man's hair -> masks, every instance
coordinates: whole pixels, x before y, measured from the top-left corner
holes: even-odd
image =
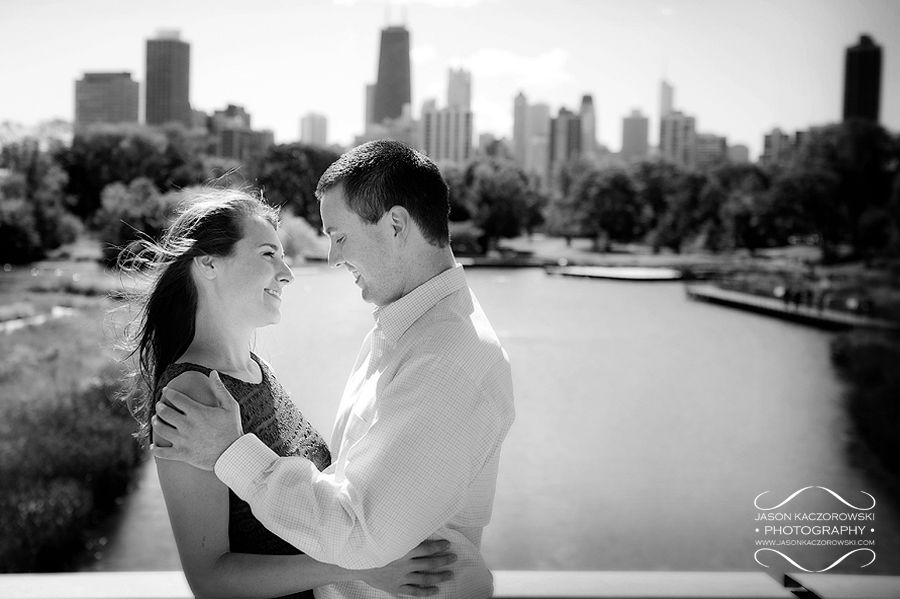
[[[399,142],[387,140],[376,140],[357,147],[345,153],[327,169],[318,182],[315,196],[321,201],[323,194],[341,185],[349,208],[368,224],[376,224],[393,206],[400,206],[406,209],[426,240],[433,245],[444,247],[449,243],[449,189],[438,168],[429,158]]]

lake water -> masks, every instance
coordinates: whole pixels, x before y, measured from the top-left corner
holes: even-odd
[[[871,457],[855,443],[843,403],[844,389],[829,361],[831,333],[686,299],[682,283],[633,283],[553,277],[538,269],[468,269],[469,281],[512,360],[518,417],[504,445],[493,520],[484,533],[483,552],[492,570],[612,570],[799,571],[787,559],[806,569],[845,573],[900,574],[900,510]],[[297,281],[285,290],[282,323],[259,332],[257,350],[270,362],[304,414],[329,438],[337,403],[363,337],[372,324],[371,311],[346,272],[319,267],[297,268]],[[152,462],[145,470],[139,487],[129,498],[92,570],[166,570],[180,567]],[[874,514],[862,529],[830,535],[766,534],[763,525],[845,525],[849,522],[758,522],[757,516],[809,486],[776,513]],[[875,541],[867,546],[799,546],[808,539]],[[794,542],[787,545],[756,553],[765,539]]]

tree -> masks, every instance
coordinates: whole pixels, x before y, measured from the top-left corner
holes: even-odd
[[[847,242],[859,255],[871,255],[885,248],[891,237],[891,188],[900,168],[900,140],[892,136],[880,125],[862,120],[852,119],[838,125],[827,126],[811,134],[801,153],[797,168],[819,172],[832,172],[836,177],[837,184],[830,199],[836,205],[821,214],[834,219],[826,227],[831,233],[831,244]]]
[[[635,190],[636,200],[641,208],[640,219],[642,229],[647,235],[655,254],[659,252],[661,247],[674,246],[679,250],[685,233],[688,214],[683,213],[690,208],[691,195],[683,193],[687,174],[676,165],[670,162],[645,160],[636,164],[631,172],[631,176]],[[672,209],[680,212],[671,213]]]
[[[590,170],[573,184],[571,194],[580,214],[584,216],[582,231],[593,239],[595,249],[609,251],[612,241],[624,243],[635,241],[640,235],[639,209],[633,184],[625,171],[618,169]]]
[[[500,238],[510,238],[518,236],[525,224],[528,211],[526,200],[528,185],[527,177],[512,161],[496,158],[481,158],[470,162],[465,171],[464,184],[467,189],[467,205],[474,225],[482,231],[481,246],[483,252],[487,252]]]
[[[0,166],[10,171],[0,185],[0,202],[8,203],[3,227],[6,235],[10,237],[0,260],[12,262],[26,262],[42,258],[50,251],[74,240],[81,228],[80,222],[67,210],[63,191],[67,176],[48,154],[40,150],[36,142],[28,140],[24,142],[5,146],[0,157]],[[21,227],[28,227],[28,231],[17,231]]]
[[[295,215],[303,218],[318,230],[322,227],[318,203],[315,197],[315,189],[322,174],[340,156],[335,152],[326,148],[298,143],[292,143],[272,146],[252,167],[258,185],[263,191],[268,202],[276,206],[289,206]]]
[[[158,237],[167,224],[167,216],[171,209],[181,198],[183,192],[173,192],[164,196],[159,194],[153,181],[146,178],[138,178],[131,181],[127,186],[120,182],[113,183],[104,188],[101,197],[101,209],[96,213],[95,218],[99,233],[104,259],[112,263],[122,250],[132,242],[148,238],[153,239]]]
[[[206,178],[199,152],[200,141],[186,133],[180,126],[172,125],[159,129],[129,124],[114,125],[96,125],[76,134],[71,147],[59,149],[56,159],[69,176],[66,191],[76,199],[72,210],[83,219],[89,219],[100,208],[102,191],[109,184],[119,182],[127,185],[139,177],[151,180],[160,192],[187,187],[201,182]]]

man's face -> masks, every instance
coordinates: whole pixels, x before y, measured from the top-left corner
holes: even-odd
[[[379,306],[388,305],[402,296],[402,273],[389,211],[376,224],[369,224],[350,209],[346,201],[343,186],[339,185],[322,194],[320,210],[324,231],[330,238],[329,263],[332,267],[344,266],[350,271],[361,290],[363,300]]]

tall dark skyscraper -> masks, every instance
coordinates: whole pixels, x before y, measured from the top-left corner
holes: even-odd
[[[147,124],[160,125],[174,121],[179,122],[190,128],[192,124],[192,116],[189,98],[190,68],[190,44],[181,40],[178,31],[159,31],[156,39],[147,40],[146,59],[146,108],[145,119]]]
[[[878,123],[880,101],[882,60],[882,51],[880,46],[876,45],[870,36],[862,35],[858,44],[848,48],[846,52],[843,115],[843,119],[859,118]]]
[[[410,39],[409,32],[404,26],[390,26],[382,30],[377,81],[375,85],[372,118],[373,123],[380,123],[389,118],[397,118],[401,116],[404,104],[411,104],[410,49]]]

